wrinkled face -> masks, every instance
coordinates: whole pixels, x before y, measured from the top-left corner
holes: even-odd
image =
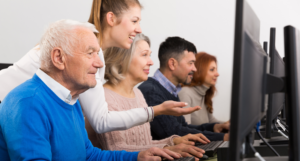
[[[111,38],[115,41],[115,45],[114,46],[121,48],[129,49],[136,35],[137,34],[142,32],[141,29],[140,25],[141,15],[141,8],[137,5],[133,5],[126,11],[122,14],[120,18],[121,18],[120,22],[116,25],[112,27]]]
[[[100,59],[100,58],[98,54],[100,47],[96,37],[93,32],[90,31],[85,29],[78,29],[77,36],[81,37],[80,38],[80,42],[77,46],[73,53],[73,56],[66,55],[65,60],[66,64],[65,62],[64,76],[68,78],[67,79],[73,88],[78,89],[88,89],[96,86],[97,82],[96,83],[95,75],[97,71],[97,69],[103,67],[103,63]]]
[[[204,85],[207,85],[205,86],[209,87],[216,84],[217,79],[219,75],[218,71],[217,70],[217,65],[215,61],[214,61],[210,62],[210,63],[208,67],[208,70],[205,78]]]
[[[195,56],[196,55],[192,52],[188,52],[187,50],[185,50],[183,55],[180,61],[178,66],[174,72],[175,76],[177,77],[178,83],[189,84],[190,84],[193,77],[193,73],[198,70],[196,69],[194,64],[196,59]]]
[[[153,64],[153,62],[150,57],[152,52],[147,42],[143,40],[139,41],[138,41],[136,45],[136,48],[132,57],[132,60],[129,67],[128,72],[126,75],[127,76],[137,83],[144,81],[145,81],[148,79],[148,75],[150,70],[150,66],[154,65]]]

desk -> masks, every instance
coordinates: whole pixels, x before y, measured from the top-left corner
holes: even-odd
[[[200,161],[217,161],[217,155],[216,153],[214,157],[209,157],[209,159],[205,160],[201,160],[200,158]]]

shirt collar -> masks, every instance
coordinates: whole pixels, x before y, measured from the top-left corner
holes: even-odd
[[[168,91],[173,95],[176,97],[177,97],[179,92],[181,89],[181,85],[179,84],[176,86],[170,81],[161,73],[159,69],[154,73],[154,74],[153,78],[158,81],[161,85],[165,87],[167,90]]]
[[[73,105],[77,102],[78,96],[74,98],[72,98],[72,97],[69,90],[56,81],[44,72],[42,70],[38,69],[36,73],[37,76],[53,91],[60,99],[68,104]]]

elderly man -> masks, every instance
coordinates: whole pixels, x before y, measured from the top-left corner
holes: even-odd
[[[160,156],[170,159],[179,157],[179,155],[170,151],[153,148],[146,151],[138,152],[112,151],[101,151],[100,149],[93,147],[87,136],[84,125],[84,120],[80,105],[77,99],[79,94],[96,85],[95,74],[103,65],[98,55],[100,48],[97,39],[94,34],[96,30],[93,25],[86,23],[81,23],[69,20],[61,20],[50,26],[42,38],[40,43],[41,61],[41,67],[32,78],[20,85],[10,92],[0,105],[0,151],[1,161],[14,160],[99,160],[105,161],[110,160],[120,161],[125,160],[160,160]]]

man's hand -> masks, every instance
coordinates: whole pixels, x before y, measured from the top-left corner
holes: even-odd
[[[163,148],[168,149],[172,151],[176,152],[180,154],[184,157],[193,157],[191,156],[197,157],[196,160],[200,160],[197,158],[202,158],[204,153],[206,152],[204,150],[194,146],[190,145],[182,144],[178,144],[178,145],[166,147]]]
[[[180,116],[192,113],[193,112],[201,109],[201,107],[199,106],[192,107],[186,108],[181,108],[187,105],[188,104],[183,102],[169,101],[165,101],[165,102],[159,105],[153,107],[154,112],[154,116],[163,115],[167,115]]]
[[[226,123],[219,124],[215,124],[213,128],[214,132],[219,133],[223,130],[229,130],[230,126],[230,123],[228,122],[224,122]]]
[[[206,138],[203,134],[199,133],[200,134],[188,134],[182,137],[177,137],[173,139],[174,144],[176,145],[181,143],[189,145],[194,145],[196,141],[197,142],[200,142],[204,144],[206,144],[210,142],[210,140]]]
[[[224,136],[223,141],[229,141],[229,133],[226,133]]]
[[[155,147],[149,149],[148,150],[139,152],[137,161],[161,161],[161,158],[165,158],[169,160],[174,160],[173,158],[179,159],[178,158],[182,157],[181,155],[175,152],[171,151],[167,149],[162,149]]]

